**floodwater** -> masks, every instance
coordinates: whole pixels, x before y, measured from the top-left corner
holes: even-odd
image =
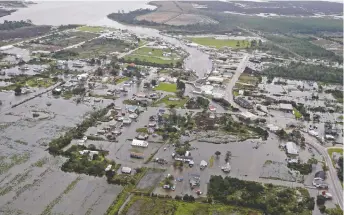
[[[114,12],[135,10],[141,8],[154,8],[153,6],[147,5],[147,2],[143,1],[136,2],[130,1],[117,1],[113,2],[109,1],[86,1],[82,2],[77,1],[73,2],[62,1],[58,2],[50,1],[48,2],[40,2],[27,8],[22,9],[8,16],[0,18],[0,21],[9,20],[25,20],[30,19],[34,24],[43,25],[55,25],[78,24],[96,25],[101,26],[106,26],[129,30],[138,35],[153,37],[159,37],[166,41],[182,48],[189,53],[189,57],[184,62],[184,67],[188,69],[192,69],[201,77],[212,69],[212,61],[210,60],[208,55],[195,48],[188,47],[177,39],[169,36],[163,35],[157,30],[149,28],[131,26],[127,26],[114,21],[107,18],[107,15]]]
[[[109,185],[104,178],[97,178],[69,173],[65,173],[60,170],[65,158],[51,156],[45,150],[50,140],[64,132],[69,128],[82,121],[85,114],[95,108],[107,105],[107,101],[96,103],[92,102],[77,105],[71,100],[65,100],[61,98],[54,98],[50,92],[12,109],[0,108],[0,214],[39,214],[43,212],[65,214],[104,214],[123,187]],[[130,26],[126,26],[108,19],[106,15],[113,12],[134,10],[140,8],[147,8],[146,2],[133,2],[129,1],[117,2],[101,2],[97,1],[73,2],[62,1],[58,2],[47,1],[39,3],[20,10],[8,16],[0,18],[1,22],[5,20],[25,20],[29,19],[35,24],[43,25],[80,24],[108,26],[128,30],[139,35],[153,37],[159,37],[166,41],[184,49],[188,52],[189,56],[185,61],[184,68],[193,69],[200,78],[213,67],[209,56],[194,48],[187,47],[177,39],[162,34],[154,29]],[[5,103],[18,101],[23,99],[26,95],[15,97],[13,92],[0,92],[1,100],[5,99]],[[128,151],[125,147],[117,153],[117,149],[112,152],[113,159],[117,157],[128,159],[121,151]],[[143,116],[144,122],[137,122],[139,127],[143,127],[149,116],[156,113],[148,111]],[[127,134],[136,134],[134,128],[129,127]],[[34,118],[32,112],[37,112],[41,116]],[[121,104],[123,98],[116,100],[117,105]],[[129,94],[136,93],[134,88]],[[117,145],[111,145],[112,150]],[[20,52],[23,57],[27,54]],[[51,103],[51,106],[47,106],[47,102]],[[121,140],[128,138],[123,136]],[[158,147],[158,143],[153,149]]]

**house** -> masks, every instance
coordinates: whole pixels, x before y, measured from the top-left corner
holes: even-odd
[[[127,125],[131,124],[132,120],[130,118],[126,117],[124,117],[123,120],[123,124]]]
[[[112,166],[110,163],[106,168],[105,170],[106,172],[111,170]]]
[[[216,111],[216,107],[212,105],[209,106],[209,111],[214,112]]]
[[[245,111],[247,112],[244,112],[240,113],[240,117],[244,119],[245,120],[255,120],[259,117],[257,116],[256,115],[251,113],[252,112]]]
[[[127,109],[129,113],[136,113],[137,110],[138,112],[138,106],[131,105],[127,105],[126,108]]]
[[[326,178],[326,172],[324,171],[319,171],[315,173],[314,180],[320,180],[324,181]]]
[[[203,169],[206,167],[207,167],[207,162],[203,160],[200,162],[200,168]]]
[[[132,169],[128,167],[122,167],[121,172],[127,174],[131,174]]]
[[[156,124],[158,124],[154,121],[150,121],[148,125],[150,127],[156,127]]]
[[[138,134],[138,136],[136,138],[136,139],[141,140],[147,140],[149,136],[148,135],[144,133],[142,133]]]
[[[286,112],[287,112],[291,113],[293,110],[293,106],[291,104],[287,104],[281,103],[279,105],[279,110]]]
[[[230,164],[228,163],[227,163],[221,167],[221,169],[222,171],[227,173],[230,172],[231,168]]]
[[[144,148],[148,147],[148,142],[146,141],[134,139],[133,140],[131,144],[133,146],[142,147],[146,147]]]
[[[133,113],[131,115],[130,113],[128,117],[132,119],[135,119],[139,116],[137,114]]]
[[[234,100],[234,102],[238,104],[239,105],[244,108],[251,109],[253,108],[253,105],[249,101],[242,97],[236,97]]]
[[[300,153],[299,152],[295,143],[293,142],[287,142],[285,146],[286,152],[289,155],[294,156],[296,156]]]

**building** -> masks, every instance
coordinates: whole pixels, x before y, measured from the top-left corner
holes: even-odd
[[[138,111],[138,106],[131,105],[127,105],[126,108],[127,109],[129,113],[134,113]]]
[[[127,174],[131,174],[132,169],[128,167],[122,167],[121,172]]]
[[[285,146],[287,154],[293,156],[295,156],[299,154],[298,148],[297,147],[295,143],[293,142],[287,142]]]
[[[207,79],[209,82],[218,83],[223,83],[224,79],[221,77],[215,76],[211,76]]]
[[[147,141],[134,139],[133,140],[131,144],[132,146],[141,147],[146,147],[144,148],[148,147],[149,143]]]
[[[130,118],[126,117],[124,118],[123,119],[123,124],[129,125],[130,123],[131,125],[132,120]]]
[[[257,116],[256,115],[251,113],[252,112],[245,111],[247,112],[244,112],[240,113],[240,117],[241,117],[246,120],[255,120],[259,117]]]
[[[242,97],[237,97],[234,99],[235,103],[236,103],[242,107],[244,108],[251,109],[253,108],[253,105],[249,101]]]
[[[293,106],[291,104],[287,104],[281,103],[279,105],[279,110],[286,112],[287,112],[291,113],[293,110]]]

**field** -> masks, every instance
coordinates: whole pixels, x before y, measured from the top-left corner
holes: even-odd
[[[137,64],[144,63],[149,63],[161,65],[169,65],[171,64],[175,66],[177,62],[179,62],[182,60],[180,56],[175,52],[170,49],[160,49],[144,47],[135,51],[129,55],[125,57],[125,60],[129,62],[130,61],[136,62]]]
[[[208,215],[212,214],[223,215],[231,215],[235,214],[246,215],[258,215],[263,213],[252,209],[243,208],[232,206],[218,205],[214,204],[194,203],[189,203],[173,200],[164,199],[156,198],[149,198],[145,197],[133,196],[122,212],[123,215],[158,215],[162,214],[167,215]]]
[[[78,27],[77,30],[85,32],[100,33],[103,31],[109,30],[109,28],[98,26],[80,26],[82,27]]]
[[[156,88],[155,86],[155,90],[169,92],[176,92],[177,90],[177,85],[175,84],[164,83],[160,83]]]
[[[187,101],[190,98],[186,97],[182,99],[172,95],[168,95],[166,96],[160,100],[156,101],[153,105],[154,106],[159,106],[161,104],[165,104],[166,107],[173,106],[176,108],[183,108]],[[177,100],[169,100],[170,98],[175,99],[179,99]]]
[[[190,40],[195,43],[206,46],[213,47],[217,48],[217,49],[225,47],[236,48],[246,48],[250,47],[250,42],[246,40],[242,40],[226,39],[218,39],[211,37],[189,37]]]
[[[147,14],[141,15],[136,17],[136,20],[142,21],[146,21],[175,26],[182,26],[196,24],[200,23],[207,24],[216,23],[216,21],[206,16],[198,14],[194,14],[192,10],[193,8],[190,3],[181,2],[163,1],[158,2],[153,2],[151,3],[159,8],[155,11]]]
[[[69,50],[78,53],[78,56],[82,58],[86,58],[97,57],[102,55],[106,55],[115,52],[122,52],[127,48],[132,48],[132,44],[127,43],[121,40],[113,39],[112,39],[99,38],[92,40],[85,43],[75,48]]]
[[[69,33],[64,32],[56,33],[43,37],[39,39],[34,39],[23,45],[26,46],[31,50],[42,50],[53,51],[83,42],[91,39],[96,37],[97,35],[93,33],[87,32],[77,31],[79,32],[67,32]]]

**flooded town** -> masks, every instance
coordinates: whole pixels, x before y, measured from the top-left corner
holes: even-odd
[[[234,3],[221,1],[203,2],[154,1],[150,2],[5,2],[0,3],[0,214],[9,215],[80,215],[158,215],[162,214],[179,215],[242,215],[321,215],[343,215],[343,38],[342,3],[286,4],[282,2],[272,6],[261,2]],[[65,11],[75,8],[76,15]],[[267,19],[264,12],[272,17]]]

